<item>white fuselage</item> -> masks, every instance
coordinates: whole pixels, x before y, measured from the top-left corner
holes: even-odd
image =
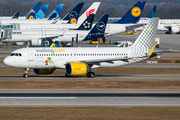
[[[157,30],[162,30],[164,31],[169,30],[165,27],[170,26],[175,26],[180,27],[180,19],[160,19],[159,22]],[[139,23],[143,23],[147,24],[148,23],[150,19],[143,19],[145,20],[140,20]],[[142,27],[137,28],[134,30],[142,30],[146,27],[144,26]]]
[[[11,53],[20,54],[22,55],[20,56],[9,56],[5,58],[3,62],[7,65],[11,67],[24,68],[56,68],[65,68],[65,64],[72,61],[76,62],[87,60],[109,59],[118,58],[128,58],[132,49],[130,47],[128,48],[117,48],[119,47],[113,48],[115,47],[109,48],[64,48],[60,47],[58,48],[24,48],[16,50]],[[128,62],[119,60],[120,61],[104,62],[100,62],[99,64],[93,65],[93,67],[91,68],[106,67],[116,67],[128,64]],[[49,56],[51,59],[52,60],[48,62],[48,64],[45,63],[48,58]]]
[[[81,25],[79,24],[20,24],[20,30],[13,30],[12,33],[12,39],[6,39],[3,41],[14,41],[12,42],[19,41],[29,41],[33,39],[40,39],[48,37],[49,39],[50,37],[54,38],[54,36],[61,36],[59,37],[55,37],[58,38],[61,42],[66,41],[68,42],[72,41],[72,37],[76,37],[76,33],[79,36],[78,41],[82,41],[87,35],[89,33],[88,31],[76,30],[68,30],[71,29],[76,29]],[[115,35],[116,34],[126,31],[126,27],[129,26],[134,25],[132,24],[107,24],[105,31],[105,36]]]
[[[35,30],[37,31],[31,30],[16,30],[12,32],[12,38],[10,39],[6,39],[2,41],[20,42],[24,42],[27,41],[36,40],[47,39],[47,40],[51,39],[51,40],[55,39],[59,41],[72,41],[72,37],[76,37],[76,34],[78,34],[78,40],[81,41],[87,36],[88,32],[89,31],[75,30],[66,30],[68,31],[60,30],[54,30],[56,31],[50,30]]]

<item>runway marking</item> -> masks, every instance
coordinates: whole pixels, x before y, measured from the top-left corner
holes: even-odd
[[[0,99],[31,99],[29,98],[36,99],[58,99],[56,98],[61,99],[76,99],[76,97],[0,97]]]

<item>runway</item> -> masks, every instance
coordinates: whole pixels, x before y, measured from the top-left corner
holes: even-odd
[[[154,79],[158,78],[159,79],[180,79],[180,74],[178,75],[96,75],[95,78],[98,79],[102,79],[100,78],[107,79],[111,79],[109,78],[113,79],[120,78],[137,79],[146,79],[150,78]],[[0,79],[83,79],[85,78],[90,79],[94,79],[92,78],[88,78],[85,76],[79,76],[67,77],[63,76],[59,75],[61,76],[30,76],[27,78],[22,77],[24,76],[0,76]]]
[[[36,92],[38,91],[32,92],[33,91],[25,92],[13,92],[9,91],[7,92],[0,92],[0,106],[180,106],[180,92],[172,92],[174,91],[168,92],[149,92],[151,91],[143,92],[136,92],[130,91],[126,92],[118,91],[117,92],[105,91],[75,91],[54,92]]]

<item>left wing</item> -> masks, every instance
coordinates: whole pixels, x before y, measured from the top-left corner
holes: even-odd
[[[94,64],[104,62],[113,63],[113,61],[119,61],[120,60],[121,61],[128,62],[129,59],[134,59],[139,57],[134,57],[132,58],[113,58],[103,59],[99,59],[87,60],[73,61],[69,61],[66,63],[71,62],[78,62],[90,64]]]

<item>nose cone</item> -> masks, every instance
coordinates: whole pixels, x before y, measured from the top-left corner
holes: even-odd
[[[12,66],[12,60],[9,56],[7,57],[3,60],[3,63],[7,66],[13,67]]]

